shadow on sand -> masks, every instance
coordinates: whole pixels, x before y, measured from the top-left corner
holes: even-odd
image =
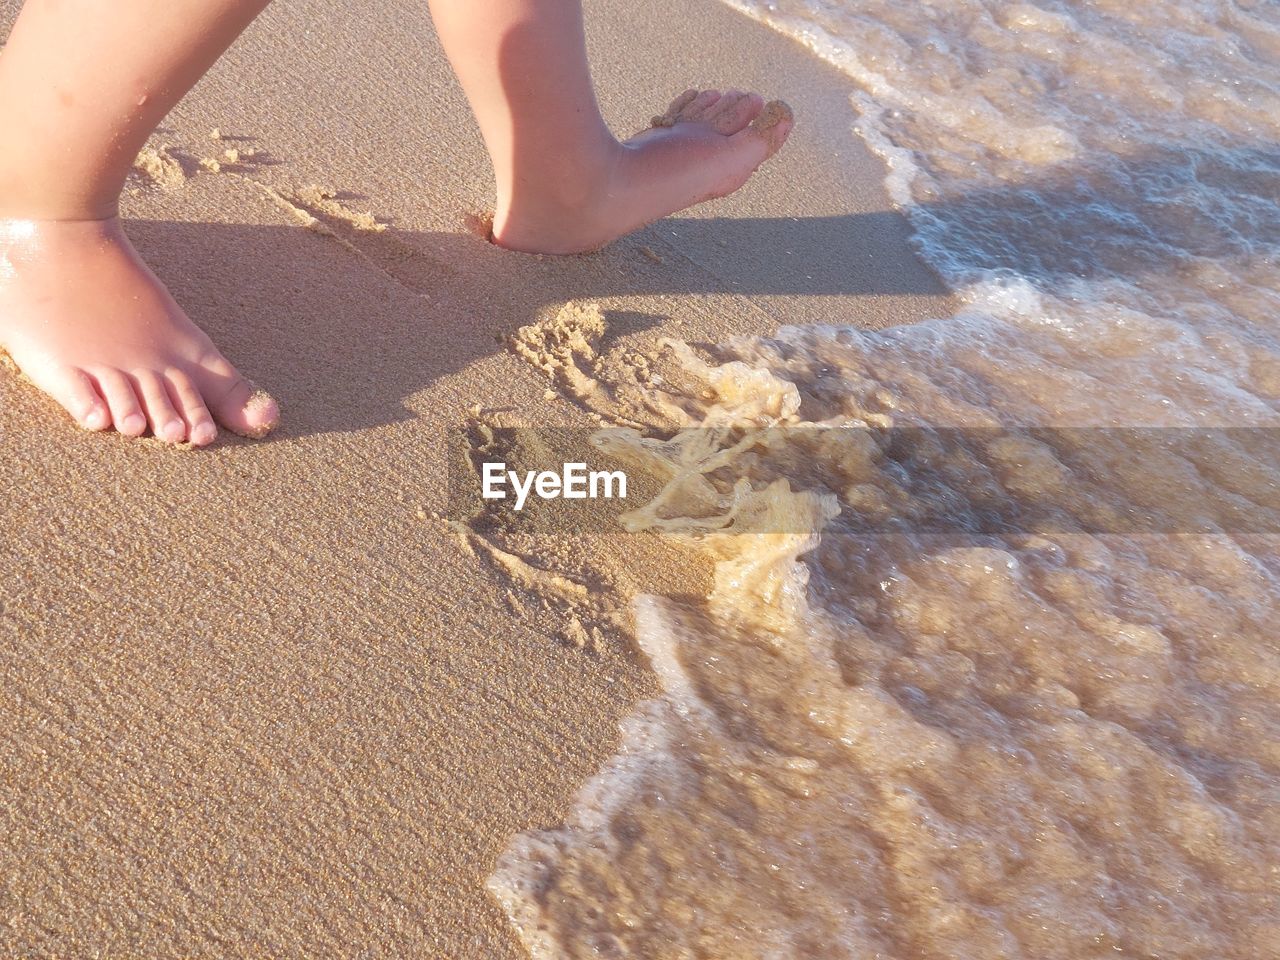
[[[718,295],[809,297],[859,297],[903,294],[943,296],[946,289],[909,253],[906,222],[894,212],[823,218],[709,219],[669,218],[599,253],[569,258],[537,257],[497,249],[475,232],[413,233],[389,227],[381,232],[360,231],[338,221],[330,224],[338,240],[301,227],[212,224],[133,220],[126,226],[136,245],[188,311],[243,370],[277,394],[289,413],[276,437],[346,431],[409,419],[404,399],[476,361],[503,350],[510,335],[544,311],[572,300],[637,297],[636,309],[607,310],[610,339],[655,326],[668,317],[645,311],[656,297]]]

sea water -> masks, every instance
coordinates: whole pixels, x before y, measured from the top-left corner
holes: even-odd
[[[515,837],[490,882],[534,958],[1064,958],[1280,958],[1280,389],[1280,5],[1266,0],[1109,0],[1021,3],[998,0],[780,0],[734,5],[799,39],[857,81],[858,135],[886,160],[891,199],[910,219],[918,251],[965,303],[958,315],[879,332],[835,325],[720,345],[712,362],[674,344],[698,389],[663,397],[685,428],[657,439],[618,433],[600,441],[670,480],[660,498],[627,516],[629,526],[700,541],[718,560],[714,593],[702,604],[647,596],[637,604],[638,635],[664,690],[625,722],[620,753],[583,789],[563,827]]]

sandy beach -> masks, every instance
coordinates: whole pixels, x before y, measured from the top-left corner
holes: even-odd
[[[225,437],[203,452],[79,432],[53,404],[10,371],[0,377],[0,485],[5,501],[0,587],[0,955],[18,957],[426,957],[518,960],[524,951],[484,883],[513,834],[560,823],[576,790],[617,748],[620,721],[656,684],[630,633],[629,601],[639,591],[675,597],[707,590],[710,564],[651,535],[540,536],[455,522],[446,496],[447,438],[468,424],[591,427],[607,419],[614,394],[602,387],[584,403],[581,378],[623,385],[664,336],[699,344],[822,321],[874,329],[950,313],[943,286],[907,247],[908,229],[883,192],[883,166],[852,138],[851,81],[791,41],[713,1],[589,0],[588,34],[602,107],[615,130],[634,131],[685,86],[736,86],[787,99],[800,121],[785,151],[738,194],[660,222],[598,254],[559,260],[504,252],[485,243],[479,228],[492,187],[480,138],[433,34],[424,3],[408,0],[372,5],[283,0],[270,8],[167,120],[144,155],[124,205],[130,235],[175,296],[239,366],[281,401],[283,425],[263,443]],[[596,303],[605,321],[589,359],[545,337],[543,351],[515,348],[521,328],[550,329],[565,306]],[[5,30],[19,5],[4,2]]]

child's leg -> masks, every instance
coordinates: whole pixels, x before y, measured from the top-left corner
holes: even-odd
[[[152,129],[270,0],[27,0],[0,58],[0,342],[30,379],[56,399],[85,427],[139,435],[149,426],[159,438],[208,444],[215,435],[214,419],[240,434],[261,435],[277,420],[276,404],[240,376],[181,310],[128,243],[116,215],[116,201],[133,160]]]
[[[498,195],[493,238],[502,245],[525,251],[568,253],[593,249],[666,214],[737,189],[784,141],[793,123],[784,104],[764,105],[756,94],[689,91],[673,104],[657,126],[622,144],[606,128],[596,104],[587,65],[580,0],[430,0],[439,35],[476,115],[495,169]]]

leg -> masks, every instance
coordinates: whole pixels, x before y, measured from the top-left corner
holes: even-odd
[[[595,99],[588,70],[580,0],[429,0],[439,35],[476,115],[494,166],[498,190],[493,239],[502,246],[533,252],[570,253],[594,249],[671,212],[736,190],[785,140],[792,126],[789,109],[777,101],[766,106],[756,94],[687,91],[649,130],[621,144],[606,128]]]
[[[140,435],[149,427],[161,439],[206,444],[215,437],[214,419],[240,434],[263,435],[279,418],[274,402],[243,379],[177,305],[128,243],[117,215],[117,198],[133,161],[151,130],[270,0],[27,0],[0,57],[0,344],[35,384],[54,396],[83,427]]]

